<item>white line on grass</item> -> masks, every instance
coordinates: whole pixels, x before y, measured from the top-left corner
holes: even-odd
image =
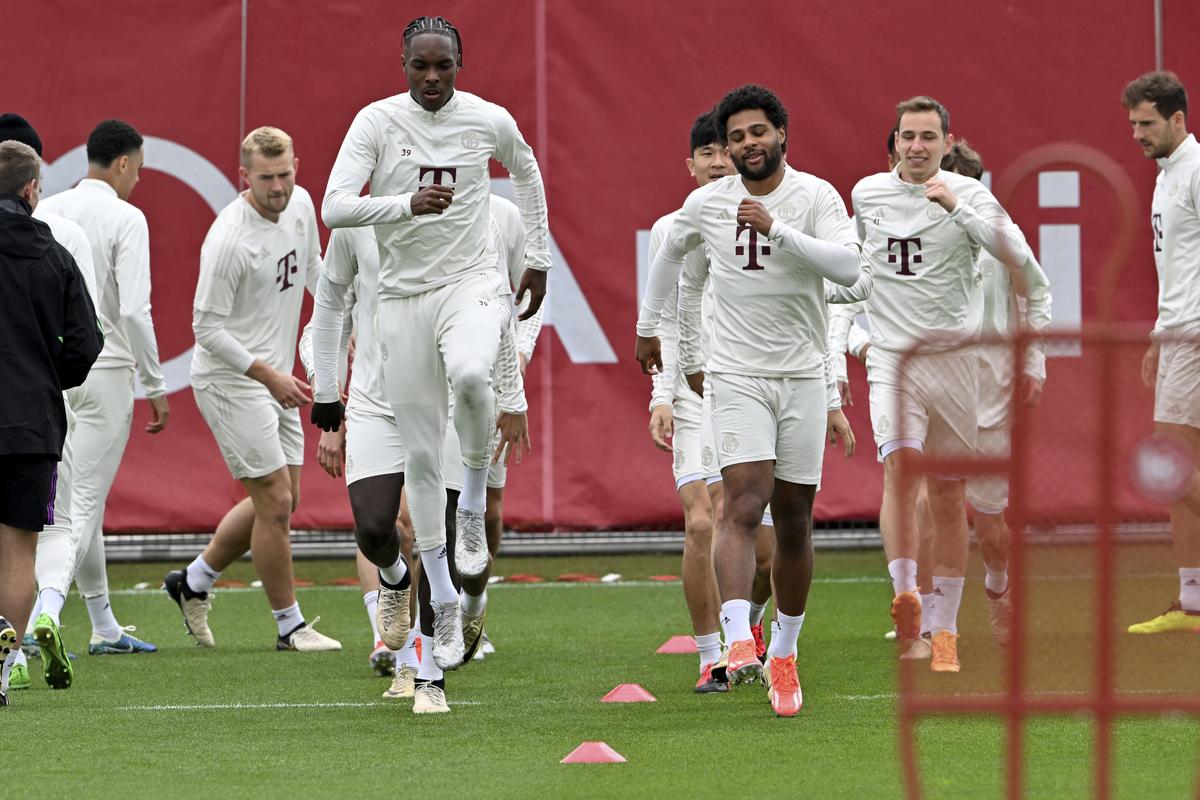
[[[117,711],[133,711],[152,712],[175,711],[224,710],[263,710],[286,709],[327,708],[357,708],[381,706],[397,706],[396,702],[368,702],[297,703],[272,703],[252,704],[248,703],[179,705],[173,704],[117,707]],[[484,705],[478,701],[449,701],[449,705]]]

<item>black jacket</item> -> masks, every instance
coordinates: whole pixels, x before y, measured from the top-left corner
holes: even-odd
[[[48,226],[30,215],[31,208],[21,197],[0,194],[0,392],[0,456],[11,454],[51,455],[60,457],[67,430],[62,390],[81,385],[103,347],[103,335],[83,277],[70,253],[55,241]]]

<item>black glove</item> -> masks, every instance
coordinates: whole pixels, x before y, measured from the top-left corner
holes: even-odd
[[[313,425],[326,432],[336,432],[339,428],[343,419],[345,410],[343,403],[339,401],[325,403],[313,402],[310,419]]]

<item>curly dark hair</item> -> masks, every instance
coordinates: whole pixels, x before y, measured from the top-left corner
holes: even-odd
[[[1186,118],[1187,112],[1187,95],[1183,84],[1172,71],[1157,71],[1144,74],[1127,85],[1123,94],[1123,103],[1126,108],[1131,109],[1144,101],[1151,102],[1164,119],[1169,119],[1176,111],[1182,111]]]
[[[771,124],[777,128],[787,128],[788,116],[786,109],[776,94],[769,89],[758,85],[748,84],[731,91],[717,104],[716,111],[718,134],[722,144],[728,144],[726,125],[730,117],[739,112],[749,110],[762,110]],[[784,148],[786,152],[786,142]]]
[[[143,146],[143,138],[133,126],[121,120],[111,119],[103,121],[96,126],[88,137],[86,147],[88,162],[103,167],[108,167],[118,158],[135,152]]]

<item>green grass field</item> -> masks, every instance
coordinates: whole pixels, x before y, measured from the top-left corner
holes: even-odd
[[[85,656],[88,627],[82,603],[73,596],[64,615],[67,643],[80,654],[72,689],[46,690],[36,660],[32,690],[14,693],[14,705],[0,712],[1,758],[19,797],[362,797],[384,792],[501,797],[752,797],[893,798],[902,796],[895,728],[895,665],[892,647],[883,641],[890,593],[879,553],[818,553],[818,575],[799,649],[805,708],[793,719],[775,719],[760,686],[739,687],[727,695],[695,696],[696,656],[654,654],[669,636],[688,632],[681,586],[644,580],[650,575],[679,572],[677,556],[499,559],[498,574],[622,573],[622,584],[498,585],[491,590],[488,630],[499,652],[447,676],[452,713],[434,718],[413,716],[409,703],[382,700],[387,683],[368,670],[369,631],[358,590],[322,584],[354,573],[351,562],[300,562],[296,574],[319,585],[298,592],[305,615],[346,646],[337,654],[275,653],[275,629],[261,590],[220,590],[210,620],[219,646],[207,652],[191,647],[176,609],[161,592],[131,590],[138,582],[158,583],[166,567],[147,563],[110,566],[117,617],[162,649],[155,655],[104,657]],[[1089,558],[1084,550],[1048,550],[1034,557],[1032,683],[1043,691],[1086,691],[1091,667]],[[1200,724],[1183,716],[1123,721],[1118,728],[1117,795],[1124,798],[1194,797]],[[921,724],[920,739],[926,797],[963,799],[1001,797],[1001,727],[990,718],[938,718]],[[1086,718],[1051,718],[1029,724],[1026,771],[1028,798],[1090,797],[1090,724]],[[1187,635],[1132,641],[1122,636],[1118,675],[1124,691],[1200,691],[1200,637]],[[961,617],[963,673],[921,680],[929,692],[988,692],[998,688],[1000,652],[988,634],[978,566],[974,564]],[[1175,586],[1167,548],[1139,548],[1123,555],[1119,622],[1126,623],[1160,612]],[[613,765],[561,765],[559,761],[584,740],[605,740],[629,761]],[[623,682],[640,683],[658,698],[654,704],[605,704],[598,698]],[[250,564],[237,564],[225,577],[252,580]]]

